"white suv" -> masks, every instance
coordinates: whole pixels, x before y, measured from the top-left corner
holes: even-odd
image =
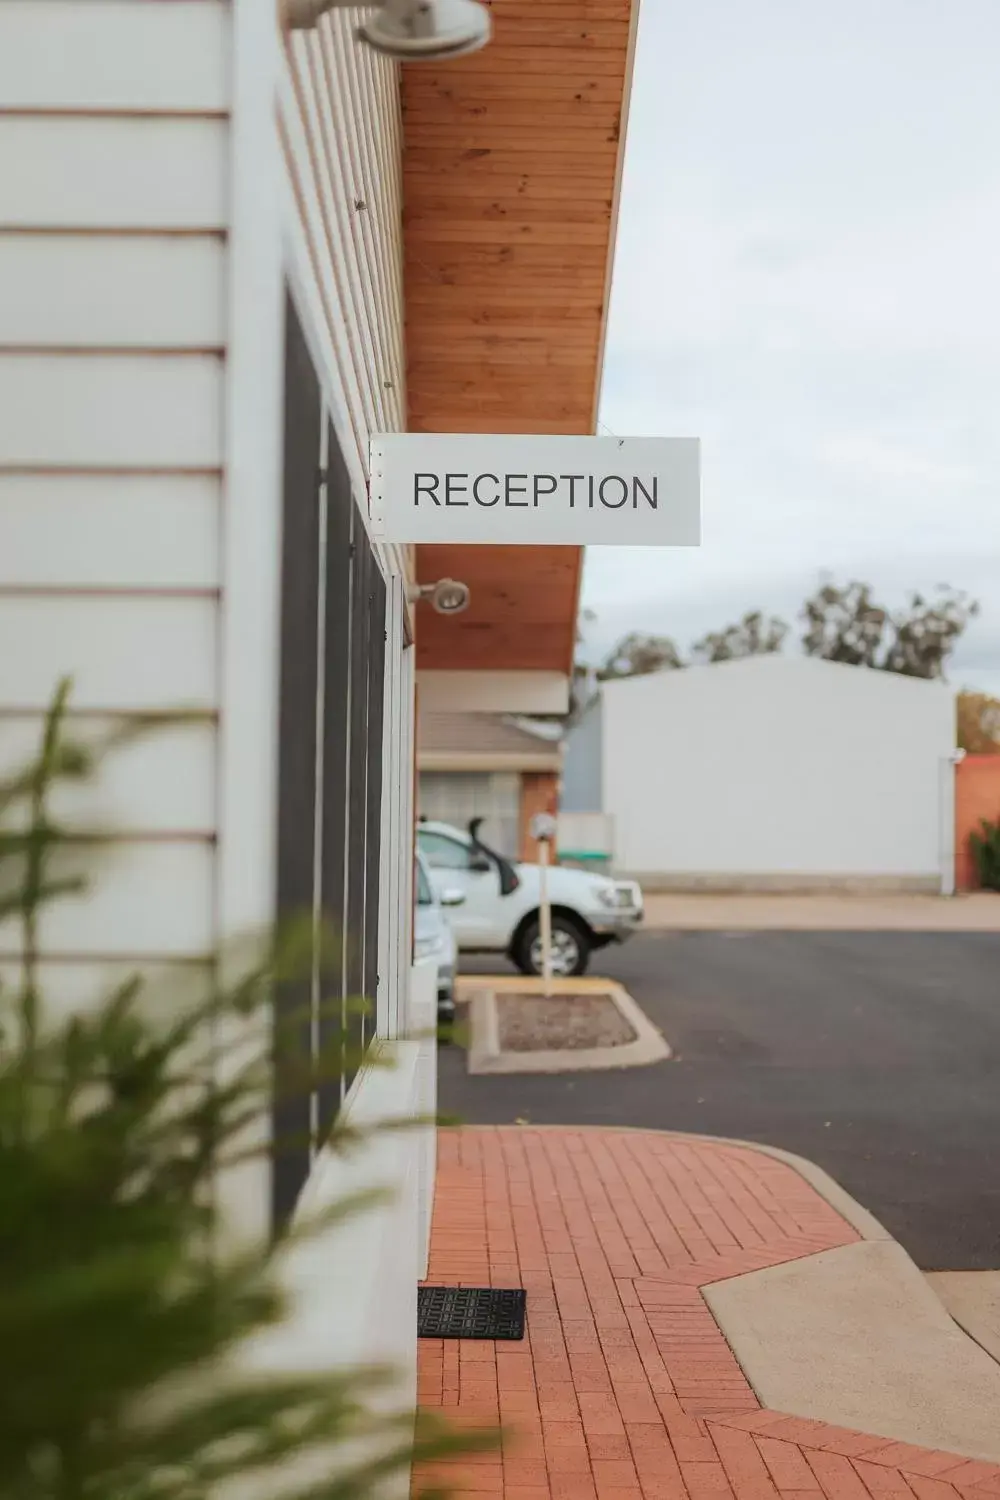
[[[454,990],[457,950],[453,927],[446,909],[460,906],[464,899],[462,892],[450,886],[438,895],[424,861],[418,852],[415,861],[415,903],[414,956],[416,960],[433,959],[437,966],[438,1017],[441,1022],[454,1018]]]
[[[540,894],[540,866],[510,862],[482,843],[477,836],[478,819],[464,832],[445,823],[421,820],[417,829],[417,845],[439,895],[463,892],[465,899],[449,913],[460,951],[506,953],[524,974],[540,974],[542,965],[539,912]],[[584,974],[592,950],[631,936],[643,918],[643,899],[639,885],[556,865],[548,869],[548,891],[552,912],[552,972],[559,977]]]

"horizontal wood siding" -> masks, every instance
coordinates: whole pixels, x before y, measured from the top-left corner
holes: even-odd
[[[94,781],[86,787],[70,782],[61,784],[52,798],[51,810],[55,819],[102,830],[112,829],[132,839],[145,835],[211,838],[216,828],[215,737],[211,723],[195,723],[159,726],[108,753],[96,769]],[[7,716],[0,718],[0,764],[9,765],[25,764],[36,751],[38,725],[33,716]],[[101,742],[114,728],[115,720],[96,715],[73,720],[73,737],[84,746]]]
[[[212,469],[222,466],[223,365],[216,355],[183,354],[170,358],[90,352],[84,355],[52,354],[0,354],[0,466],[5,469],[39,468],[98,469]]]
[[[122,841],[87,855],[86,870],[92,881],[85,897],[64,898],[51,904],[39,923],[39,947],[48,957],[65,959],[86,956],[98,961],[123,953],[138,959],[181,958],[209,953],[214,941],[213,910],[214,859],[212,846],[207,841]],[[9,956],[19,952],[19,928],[13,920],[0,922],[0,955]]]
[[[23,233],[0,239],[0,343],[3,347],[162,349],[219,349],[225,344],[225,291],[226,247],[222,237],[123,236],[109,233],[83,236]]]
[[[227,112],[229,104],[230,7],[207,0],[163,0],[141,3],[137,0],[6,0],[0,7],[0,99],[5,110],[70,111]]]
[[[69,672],[74,680],[72,706],[81,711],[108,712],[192,710],[213,711],[217,708],[217,679],[215,659],[216,599],[210,594],[169,597],[141,591],[126,596],[70,591],[20,595],[7,591],[0,594],[0,703],[7,709],[45,710],[58,677]]]
[[[6,229],[110,229],[152,232],[222,230],[226,225],[228,201],[227,125],[223,119],[201,117],[49,115],[0,115],[0,180],[3,184],[3,221]],[[172,0],[121,0],[127,4],[167,6]],[[158,59],[151,55],[146,66],[155,67]]]
[[[210,475],[102,473],[101,474],[0,473],[0,512],[4,545],[0,553],[0,588],[27,590],[214,590],[220,582],[219,481]]]
[[[126,956],[106,960],[90,958],[43,960],[38,967],[39,989],[46,999],[48,1009],[58,1018],[95,1005],[112,990],[119,988],[135,975],[135,964]],[[167,958],[144,967],[150,981],[149,992],[163,1012],[176,1013],[178,999],[182,996],[193,1001],[206,994],[212,978],[210,966]],[[0,984],[15,988],[19,982],[20,970],[17,960],[0,958]]]
[[[0,774],[22,764],[33,752],[57,678],[72,676],[70,733],[86,741],[106,729],[110,715],[196,709],[198,722],[153,730],[107,759],[92,788],[60,792],[53,809],[72,822],[113,836],[95,855],[91,896],[55,904],[41,926],[48,976],[65,976],[67,991],[87,991],[108,961],[203,960],[216,943],[217,748],[221,487],[224,445],[231,14],[226,0],[3,0],[0,17]],[[20,938],[10,923],[0,927],[0,957],[15,956]]]

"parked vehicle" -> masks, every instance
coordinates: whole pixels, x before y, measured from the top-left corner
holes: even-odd
[[[524,974],[539,975],[542,970],[539,905],[541,874],[538,864],[512,863],[481,842],[478,835],[479,820],[473,820],[466,832],[444,823],[421,820],[417,832],[418,850],[429,868],[432,884],[439,893],[460,891],[465,898],[452,919],[459,951],[506,953]],[[619,881],[586,871],[553,865],[548,869],[548,891],[552,917],[552,973],[558,977],[584,974],[593,951],[610,943],[627,939],[643,920],[643,897],[637,882]]]
[[[456,908],[464,902],[464,893],[454,885],[446,888],[439,897],[425,863],[418,852],[416,859],[415,880],[416,899],[415,904],[414,957],[419,960],[435,959],[438,971],[437,990],[439,1020],[448,1021],[454,1018],[454,993],[457,953],[456,939],[446,909]]]

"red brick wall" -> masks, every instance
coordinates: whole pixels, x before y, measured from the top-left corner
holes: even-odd
[[[955,795],[956,831],[956,889],[960,891],[974,890],[979,886],[975,866],[969,847],[969,834],[978,830],[982,818],[994,821],[1000,818],[1000,754],[994,755],[969,755],[957,765]]]
[[[545,812],[555,816],[558,810],[559,777],[556,772],[523,773],[521,780],[520,857],[527,862],[538,861],[538,845],[530,834],[530,822],[536,813]]]

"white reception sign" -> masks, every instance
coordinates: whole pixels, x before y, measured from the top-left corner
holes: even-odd
[[[700,539],[700,453],[697,439],[409,433],[377,435],[371,439],[370,506],[373,536],[390,543],[456,543],[461,544],[698,546]]]

